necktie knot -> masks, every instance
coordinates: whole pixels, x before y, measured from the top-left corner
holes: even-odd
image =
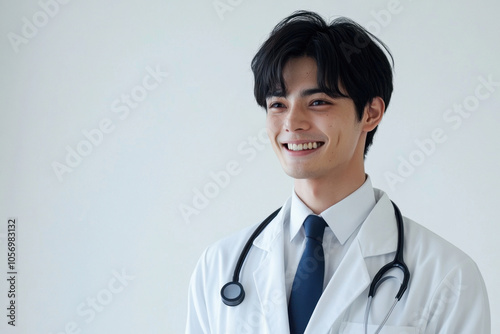
[[[322,217],[314,215],[309,215],[305,220],[304,222],[304,226],[306,237],[309,238],[313,239],[321,243],[323,238],[324,231],[326,226],[327,225],[325,221]]]

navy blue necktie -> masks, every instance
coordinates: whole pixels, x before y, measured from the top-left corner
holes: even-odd
[[[324,272],[324,254],[322,244],[322,240],[326,223],[323,218],[315,215],[309,215],[304,222],[304,226],[306,237],[306,246],[299,263],[293,283],[288,307],[290,330],[290,334],[300,334],[304,333],[306,326],[321,295],[323,290]]]

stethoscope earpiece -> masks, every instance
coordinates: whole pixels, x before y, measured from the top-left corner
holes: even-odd
[[[222,301],[227,305],[230,306],[236,306],[242,303],[243,299],[244,301],[245,293],[243,287],[239,282],[228,282],[222,287],[221,292]]]

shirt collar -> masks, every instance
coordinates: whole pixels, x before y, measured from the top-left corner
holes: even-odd
[[[347,197],[320,213],[340,243],[344,244],[359,226],[366,218],[374,207],[376,203],[373,186],[368,175],[363,185]],[[313,214],[312,210],[307,207],[293,191],[291,203],[290,218],[290,241],[293,240],[300,230],[305,219],[308,215]]]

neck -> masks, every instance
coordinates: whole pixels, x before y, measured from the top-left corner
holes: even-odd
[[[297,195],[315,214],[319,214],[331,206],[341,201],[362,186],[366,179],[366,178],[363,166],[360,170],[350,170],[337,176],[333,175],[326,178],[316,179],[295,179],[294,188]]]

